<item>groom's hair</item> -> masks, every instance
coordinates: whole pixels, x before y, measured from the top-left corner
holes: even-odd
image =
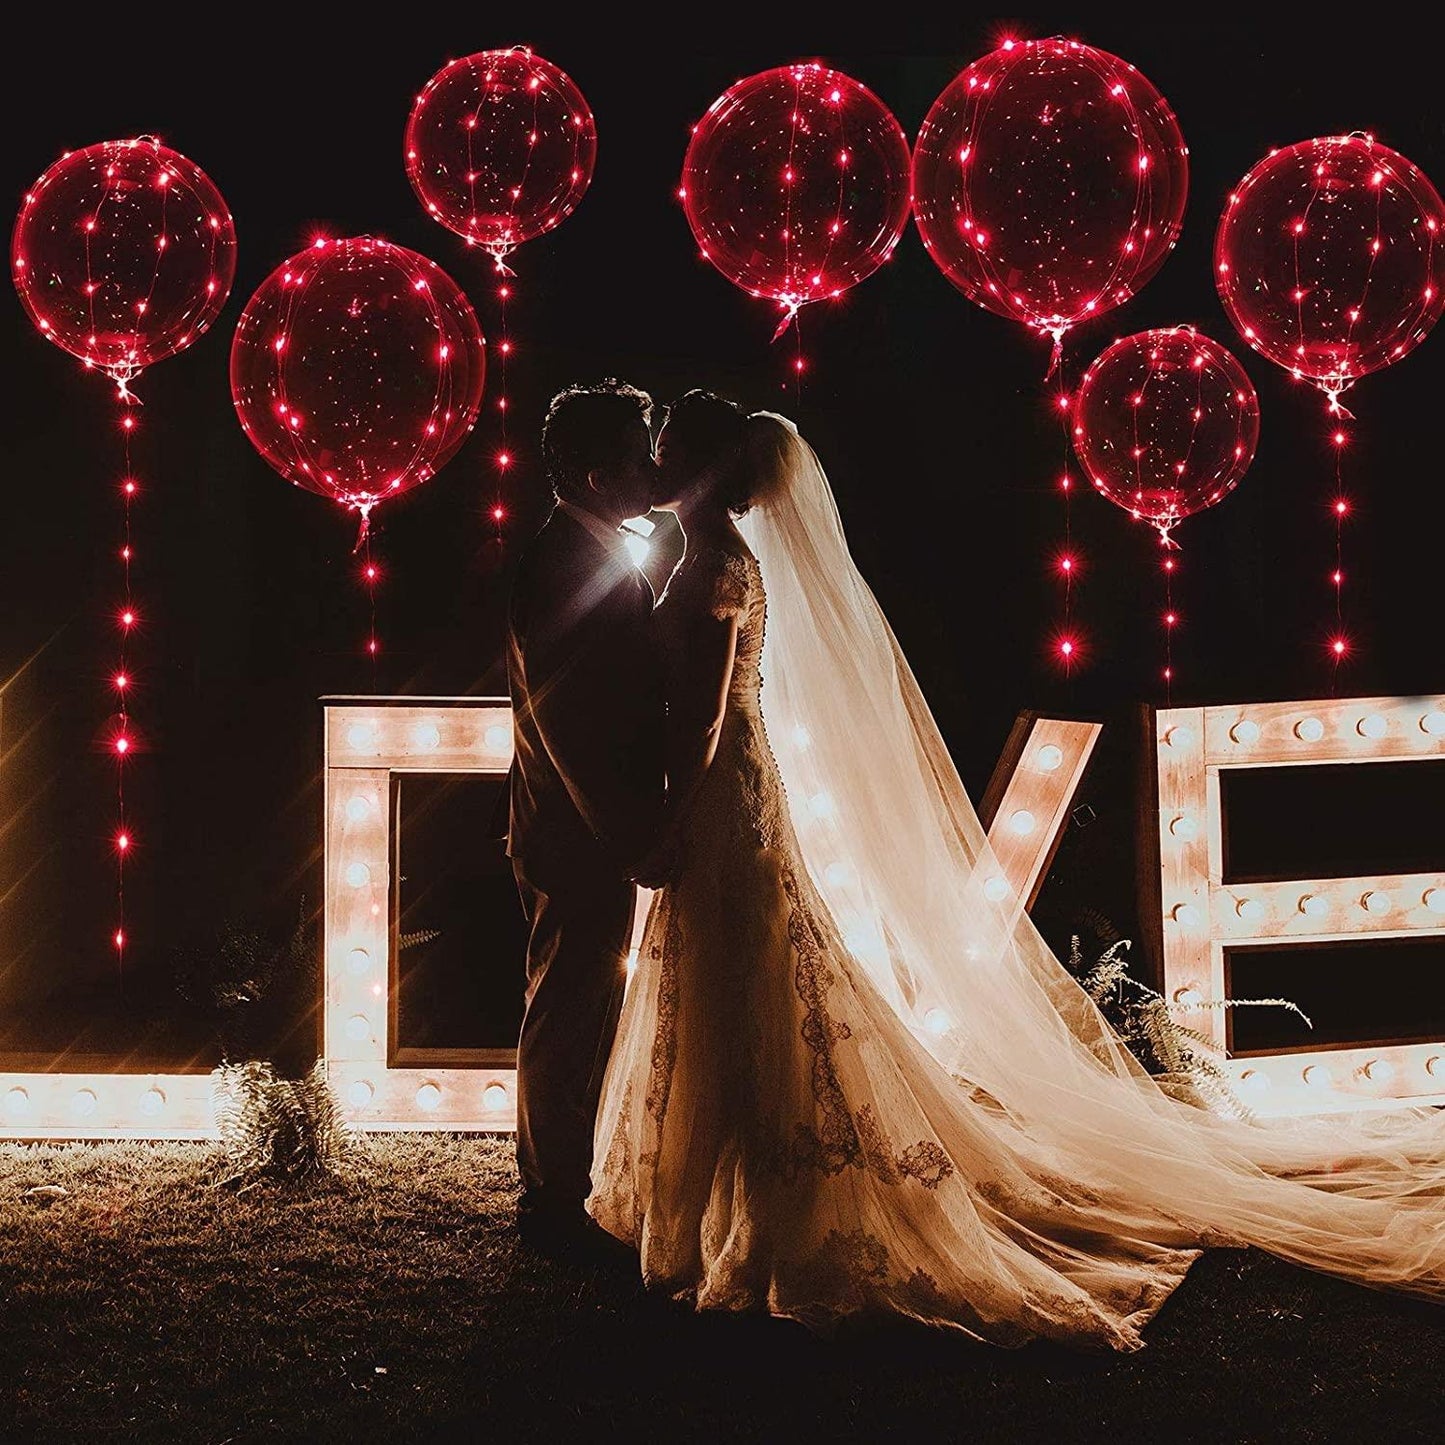
[[[542,432],[542,452],[544,467],[555,496],[568,501],[586,496],[589,471],[617,467],[626,459],[630,428],[637,419],[649,424],[653,403],[649,393],[620,380],[608,378],[596,383],[571,385],[558,392],[550,402]]]

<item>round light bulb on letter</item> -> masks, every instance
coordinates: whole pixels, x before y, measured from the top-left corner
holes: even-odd
[[[1200,920],[1199,911],[1190,903],[1181,903],[1174,906],[1171,912],[1171,916],[1175,922],[1182,926],[1191,927],[1197,924]]]
[[[1257,1069],[1247,1069],[1239,1075],[1238,1086],[1244,1091],[1251,1094],[1259,1094],[1269,1087],[1269,1077]]]
[[[1236,909],[1238,916],[1247,921],[1257,921],[1265,916],[1265,905],[1258,899],[1251,896],[1237,900]]]
[[[350,950],[347,956],[347,963],[349,971],[354,975],[359,976],[365,975],[369,971],[371,964],[371,958],[367,948],[357,947]]]
[[[1385,736],[1388,728],[1387,720],[1383,715],[1375,713],[1367,715],[1359,719],[1356,725],[1356,730],[1361,736],[1372,739],[1377,739]]]
[[[1302,1076],[1305,1083],[1312,1087],[1324,1087],[1330,1085],[1333,1081],[1331,1071],[1325,1066],[1321,1064],[1311,1064],[1304,1069]]]
[[[142,1094],[139,1100],[140,1111],[145,1115],[153,1117],[160,1114],[166,1104],[166,1098],[164,1092],[158,1088],[153,1087]]]
[[[1181,749],[1186,748],[1194,742],[1194,733],[1189,727],[1182,725],[1175,725],[1167,730],[1165,737],[1166,744],[1173,749]]]
[[[502,724],[492,724],[485,729],[483,736],[484,745],[489,752],[500,754],[509,751],[512,745],[512,731],[509,726]]]
[[[821,818],[832,817],[834,810],[834,803],[831,795],[825,792],[820,792],[811,796],[809,800],[809,808],[814,817]]]
[[[440,731],[436,724],[431,722],[422,722],[415,726],[412,733],[414,743],[419,747],[426,750],[435,750],[440,744]]]
[[[349,799],[346,806],[346,813],[348,820],[354,823],[360,823],[366,821],[371,814],[372,806],[370,799],[358,793]]]
[[[1174,1001],[1183,1007],[1193,1007],[1202,1002],[1202,993],[1194,986],[1184,986],[1174,991]]]
[[[1019,809],[1012,814],[1009,821],[1011,830],[1018,835],[1026,835],[1032,832],[1037,824],[1034,814],[1027,809]]]
[[[501,1083],[493,1082],[485,1087],[482,1094],[483,1107],[490,1112],[498,1112],[506,1108],[509,1102],[509,1095],[505,1086]]]
[[[947,1013],[941,1008],[935,1007],[927,1010],[923,1017],[923,1025],[926,1031],[936,1037],[940,1037],[947,1033],[951,1026],[951,1021]]]
[[[1425,1070],[1433,1077],[1445,1077],[1445,1055],[1433,1055],[1425,1061]]]
[[[1311,716],[1299,720],[1294,727],[1294,733],[1300,740],[1308,742],[1318,742],[1324,735],[1324,724],[1320,719]]]
[[[1003,877],[995,876],[986,880],[983,886],[984,895],[989,901],[1000,902],[1009,896],[1010,890],[1008,883]]]
[[[1169,828],[1172,835],[1184,841],[1190,840],[1197,836],[1198,830],[1198,824],[1194,819],[1186,815],[1180,815],[1171,820]]]
[[[1230,729],[1230,736],[1232,740],[1241,745],[1251,745],[1259,740],[1261,730],[1255,721],[1248,719],[1244,719],[1234,724]]]
[[[1362,905],[1367,911],[1373,914],[1379,914],[1389,911],[1392,905],[1392,901],[1388,893],[1381,890],[1369,890],[1361,899]]]
[[[362,1014],[355,1014],[348,1018],[345,1025],[346,1036],[353,1041],[366,1041],[370,1036],[371,1031],[368,1017]]]
[[[1445,888],[1436,887],[1426,890],[1422,900],[1426,909],[1431,912],[1438,914],[1445,914]]]
[[[421,1085],[417,1091],[415,1098],[416,1105],[421,1109],[428,1112],[433,1111],[439,1106],[441,1099],[441,1089],[434,1083],[429,1082]]]
[[[359,862],[354,862],[347,866],[345,873],[346,882],[350,887],[358,889],[366,886],[371,881],[371,873],[369,868],[366,864]]]
[[[824,872],[825,883],[834,887],[841,887],[849,881],[850,875],[850,870],[847,864],[836,861],[827,865]]]
[[[92,1116],[96,1112],[98,1105],[98,1099],[96,1094],[92,1089],[84,1088],[77,1091],[71,1099],[71,1112],[77,1117],[83,1118]]]
[[[29,1113],[31,1100],[27,1090],[22,1087],[16,1086],[8,1090],[4,1098],[5,1112],[9,1117],[22,1117]]]
[[[1062,749],[1052,744],[1048,744],[1039,748],[1036,757],[1037,766],[1040,771],[1049,772],[1057,770],[1062,764],[1064,756]]]
[[[1445,735],[1445,711],[1437,708],[1429,711],[1422,715],[1419,722],[1420,728],[1426,733],[1433,736]]]
[[[347,742],[354,749],[363,750],[374,746],[377,734],[376,723],[369,721],[356,721],[349,725],[347,731]]]
[[[1387,1083],[1395,1076],[1395,1066],[1388,1060],[1376,1059],[1366,1063],[1363,1069],[1364,1076],[1372,1082],[1379,1083]]]
[[[1322,895],[1314,894],[1307,894],[1300,897],[1298,904],[1299,911],[1309,917],[1318,918],[1325,916],[1329,911],[1329,900]]]
[[[354,1108],[363,1108],[370,1104],[374,1096],[374,1087],[366,1080],[356,1080],[349,1085],[347,1092],[347,1100]]]

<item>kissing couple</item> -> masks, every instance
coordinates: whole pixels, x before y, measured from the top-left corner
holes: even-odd
[[[696,1307],[789,1316],[822,1333],[856,1316],[896,1315],[1007,1347],[1040,1337],[1127,1352],[1205,1247],[1252,1247],[1366,1284],[1445,1300],[1445,1112],[1430,1107],[1268,1120],[1230,1118],[1168,1090],[1143,1069],[1006,889],[983,828],[898,642],[853,560],[820,458],[790,420],[695,389],[671,404],[654,442],[652,398],[612,380],[563,390],[549,405],[541,450],[558,505],[519,563],[510,604],[507,664],[516,727],[508,847],[530,928],[518,1071],[519,1227],[524,1241],[568,1258],[627,1258],[649,1286]],[[685,553],[658,599],[626,548],[621,523],[655,507],[676,513]],[[626,968],[638,885],[654,891],[634,976]]]

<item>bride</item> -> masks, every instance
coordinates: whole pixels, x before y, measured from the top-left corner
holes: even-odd
[[[987,839],[895,636],[851,558],[820,460],[788,419],[693,392],[675,407],[658,443],[659,474],[688,546],[655,614],[671,658],[672,880],[655,895],[602,1091],[589,1211],[608,1231],[638,1248],[645,1282],[708,1309],[765,1310],[824,1331],[850,1315],[893,1312],[1008,1347],[1039,1337],[1128,1351],[1142,1347],[1141,1331],[1206,1246],[1253,1247],[1370,1285],[1445,1299],[1445,1115],[1432,1109],[1243,1123],[1170,1096],[1144,1071],[1047,946],[1017,897],[998,898]]]

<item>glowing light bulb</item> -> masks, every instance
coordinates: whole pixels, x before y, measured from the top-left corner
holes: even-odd
[[[1169,829],[1172,835],[1184,841],[1191,840],[1197,836],[1198,830],[1198,824],[1196,820],[1186,815],[1178,815],[1169,823]]]
[[[1230,736],[1237,744],[1250,745],[1258,741],[1261,734],[1260,726],[1252,720],[1246,719],[1238,722],[1230,728]]]
[[[1193,1007],[1202,1002],[1202,995],[1199,989],[1193,986],[1184,986],[1174,991],[1173,997],[1175,1002],[1184,1007]]]
[[[362,947],[355,947],[348,952],[347,959],[347,965],[351,973],[356,976],[362,976],[369,972],[371,967],[371,956],[368,950]]]
[[[1395,1077],[1396,1071],[1394,1066],[1389,1060],[1381,1059],[1375,1059],[1367,1062],[1361,1071],[1367,1079],[1374,1083],[1387,1083]]]
[[[7,1091],[4,1101],[6,1116],[19,1118],[25,1116],[30,1112],[31,1101],[27,1090],[22,1087],[16,1086]]]
[[[375,746],[377,734],[377,726],[375,722],[369,721],[358,721],[349,725],[346,734],[348,745],[355,749],[362,750]]]
[[[1433,709],[1421,716],[1419,723],[1420,729],[1429,735],[1436,736],[1445,735],[1445,711],[1438,709]]]
[[[364,1108],[371,1103],[375,1092],[371,1083],[364,1080],[355,1080],[349,1086],[347,1092],[347,1098],[350,1105],[355,1108]]]
[[[1165,740],[1166,744],[1174,749],[1181,749],[1189,747],[1194,742],[1194,735],[1191,729],[1183,725],[1175,725],[1166,731]]]
[[[646,562],[651,550],[650,544],[645,538],[629,533],[624,540],[625,547],[634,566],[640,567]]]
[[[936,1037],[940,1037],[946,1034],[952,1026],[950,1017],[943,1009],[936,1007],[930,1009],[923,1015],[923,1025],[926,1031]]]
[[[1307,916],[1314,918],[1320,918],[1326,916],[1330,910],[1329,900],[1325,896],[1316,894],[1302,895],[1298,902],[1298,910]]]
[[[1361,897],[1361,905],[1369,912],[1373,914],[1379,914],[1389,911],[1392,905],[1392,901],[1389,894],[1381,890],[1370,890]]]
[[[1434,887],[1427,890],[1423,895],[1422,902],[1428,911],[1438,914],[1445,914],[1445,888]]]
[[[424,722],[416,725],[413,730],[412,735],[414,743],[419,747],[426,750],[432,750],[438,747],[440,742],[440,732],[435,723]]]
[[[834,887],[840,887],[847,884],[851,876],[851,870],[847,864],[836,861],[827,865],[824,871],[824,880],[827,885]],[[1442,905],[1445,905],[1445,894],[1442,894]]]
[[[1308,1085],[1316,1088],[1330,1086],[1333,1082],[1333,1076],[1329,1068],[1321,1064],[1311,1064],[1304,1069],[1302,1075],[1303,1081]]]
[[[1247,1069],[1238,1076],[1238,1087],[1247,1093],[1253,1095],[1258,1095],[1268,1089],[1270,1082],[1268,1076],[1256,1069]]]
[[[345,879],[348,885],[356,890],[368,885],[371,879],[371,870],[367,864],[359,862],[354,862],[347,866],[345,873]]]
[[[489,1112],[499,1112],[507,1108],[510,1100],[507,1088],[501,1083],[493,1082],[485,1087],[482,1093],[482,1101],[484,1109]]]
[[[1266,910],[1264,905],[1258,898],[1247,897],[1237,900],[1236,905],[1236,912],[1238,916],[1247,921],[1258,921],[1264,917]]]
[[[356,1014],[349,1017],[346,1021],[344,1029],[347,1038],[359,1042],[369,1039],[371,1032],[370,1020],[366,1015]]]
[[[1063,764],[1064,756],[1062,749],[1055,745],[1049,744],[1039,748],[1036,754],[1036,765],[1040,771],[1049,772],[1057,770]]]
[[[1445,1076],[1445,1055],[1433,1055],[1426,1060],[1424,1066],[1427,1072],[1433,1077],[1440,1077]]]
[[[359,794],[351,796],[346,805],[346,816],[350,822],[359,823],[366,821],[372,813],[372,803],[368,797]]]
[[[1356,725],[1357,732],[1362,736],[1372,739],[1377,739],[1385,736],[1388,728],[1387,718],[1380,714],[1370,714],[1360,718]]]
[[[1012,831],[1018,835],[1025,836],[1032,832],[1036,826],[1036,820],[1033,813],[1025,809],[1019,809],[1010,816],[1009,825]]]
[[[85,1118],[94,1115],[98,1107],[98,1097],[92,1089],[80,1089],[72,1097],[70,1106],[72,1114],[79,1118]]]
[[[435,1111],[440,1104],[442,1095],[441,1090],[435,1083],[428,1082],[419,1087],[415,1096],[415,1102],[418,1108],[428,1112]]]
[[[152,1117],[159,1115],[165,1107],[166,1097],[161,1089],[153,1087],[141,1095],[138,1104],[141,1113],[147,1116]]]
[[[512,745],[512,730],[509,725],[501,724],[493,724],[486,728],[483,735],[484,745],[489,752],[499,754],[509,751]]]
[[[1300,740],[1308,742],[1316,742],[1323,738],[1325,730],[1323,722],[1319,718],[1311,716],[1300,719],[1294,726],[1293,731]]]
[[[833,816],[835,809],[834,801],[828,792],[819,792],[812,795],[808,801],[809,810],[815,818],[827,818]]]
[[[1011,891],[1007,880],[1000,876],[994,876],[985,881],[983,888],[983,894],[989,901],[998,902],[1002,901],[1008,897]]]
[[[1200,915],[1198,909],[1190,903],[1181,903],[1174,906],[1171,912],[1172,919],[1182,926],[1189,927],[1197,925],[1200,921]]]

